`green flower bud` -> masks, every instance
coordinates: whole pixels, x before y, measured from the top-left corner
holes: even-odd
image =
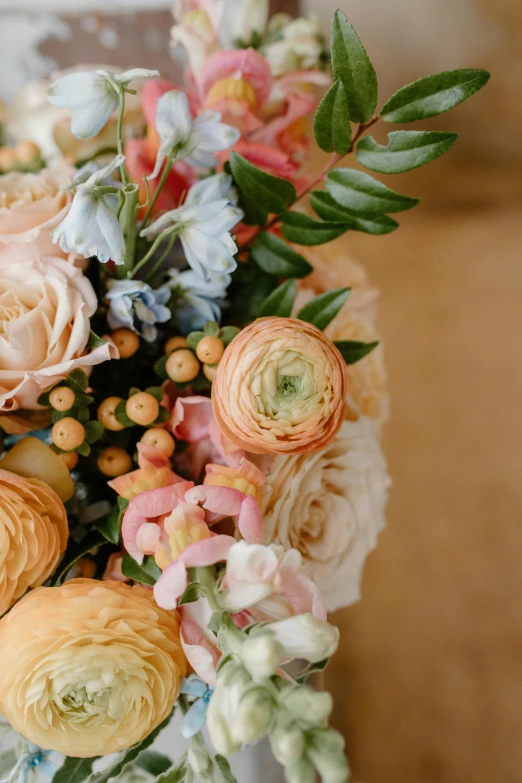
[[[200,777],[204,780],[207,778],[212,769],[212,761],[207,751],[202,748],[190,747],[187,754],[188,763],[196,775]]]
[[[277,718],[270,733],[270,741],[273,754],[276,759],[281,765],[286,766],[290,763],[294,763],[300,759],[304,754],[305,748],[305,740],[303,732],[295,722],[287,715],[283,714]]]
[[[349,778],[349,767],[343,752],[344,746],[344,739],[337,731],[327,728],[309,730],[306,735],[307,745],[307,755],[321,776],[323,783],[346,783]]]
[[[299,686],[291,686],[286,689],[283,694],[282,699],[285,706],[302,728],[310,728],[323,724],[327,719],[331,713],[333,706],[333,700],[331,695],[327,692],[317,692],[312,688],[305,685]]]
[[[234,723],[234,734],[244,744],[256,742],[268,732],[273,719],[274,705],[272,698],[268,692],[262,687],[255,687],[249,689],[243,696],[240,703],[237,715],[237,719]]]
[[[316,783],[316,772],[312,763],[305,759],[302,759],[290,765],[285,767],[285,776],[287,783]]]
[[[270,633],[264,633],[264,634],[251,637],[246,640],[242,649],[241,656],[244,664],[250,674],[254,680],[260,681],[268,679],[272,676],[285,659],[284,651],[282,647]]]

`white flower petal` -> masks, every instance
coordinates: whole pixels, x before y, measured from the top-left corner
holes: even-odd
[[[167,139],[171,140],[173,146],[186,141],[189,137],[191,131],[192,123],[187,96],[183,92],[176,90],[171,90],[163,95],[158,101],[156,115],[156,128],[161,140]]]
[[[197,223],[197,228],[205,234],[218,237],[232,229],[240,220],[243,215],[242,211],[231,205],[227,205],[222,209],[212,218],[208,218]]]
[[[73,185],[77,184],[82,186],[85,189],[92,189],[95,185],[109,177],[113,172],[123,164],[125,160],[125,156],[122,154],[116,156],[109,164],[104,167],[97,168],[84,182],[76,180]]]
[[[112,211],[104,199],[98,201],[98,206],[96,214],[98,225],[108,246],[110,258],[118,265],[124,263],[125,249],[125,243],[122,229],[115,212]]]
[[[202,267],[219,272],[231,272],[237,267],[237,263],[226,247],[218,238],[206,235],[202,233],[193,227],[189,227],[181,233],[181,240],[189,265],[198,272],[198,267]],[[203,273],[207,276],[208,272]]]
[[[120,100],[115,92],[102,94],[94,101],[87,103],[83,106],[78,108],[73,111],[71,121],[71,131],[75,137],[84,140],[92,138],[98,134],[107,123],[118,106]]]
[[[107,94],[114,93],[114,89],[105,77],[94,71],[71,73],[60,78],[53,83],[48,91],[48,100],[55,106],[73,111],[83,107],[87,104],[102,98]]]
[[[203,179],[196,183],[190,188],[185,201],[185,205],[199,204],[220,199],[228,199],[231,189],[232,181],[232,177],[222,172]]]
[[[156,70],[145,69],[141,68],[133,68],[121,74],[111,74],[113,79],[120,84],[127,85],[131,81],[137,78],[155,78],[160,76],[160,72]]]

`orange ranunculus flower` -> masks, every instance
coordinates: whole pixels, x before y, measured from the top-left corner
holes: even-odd
[[[0,623],[0,710],[14,729],[44,749],[53,749],[73,757],[88,757],[107,754],[127,748],[145,737],[168,716],[179,693],[180,679],[185,675],[187,666],[179,638],[179,621],[177,613],[164,611],[155,604],[152,592],[140,586],[131,586],[118,582],[102,582],[90,579],[76,579],[54,588],[41,588],[25,596]]]
[[[270,317],[257,320],[241,331],[227,348],[218,366],[212,389],[212,399],[215,418],[222,433],[239,447],[256,454],[276,453],[295,454],[307,453],[325,447],[333,438],[341,426],[345,411],[348,381],[346,365],[339,351],[315,326],[297,319]]]
[[[0,469],[0,614],[4,613],[28,588],[41,585],[53,572],[66,545],[68,537],[68,526],[66,513],[62,502],[54,490],[42,480],[25,478],[9,471]]]

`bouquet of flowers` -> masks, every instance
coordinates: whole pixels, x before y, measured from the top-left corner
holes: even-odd
[[[226,757],[266,736],[290,783],[340,783],[350,778],[341,735],[328,726],[332,697],[307,685],[308,676],[323,669],[338,645],[339,631],[327,621],[327,612],[358,600],[362,567],[382,528],[389,481],[380,444],[380,428],[387,415],[386,376],[375,323],[375,295],[362,268],[348,257],[316,249],[353,230],[379,235],[397,229],[393,214],[413,208],[419,200],[396,192],[363,169],[392,175],[426,164],[451,149],[457,137],[451,132],[394,129],[382,145],[366,132],[379,122],[400,124],[430,118],[462,102],[485,85],[490,75],[481,70],[459,70],[432,75],[400,89],[378,110],[377,77],[359,37],[340,10],[332,18],[331,57],[314,18],[267,17],[266,2],[179,2],[172,40],[187,52],[184,86],[174,85],[152,70],[83,70],[62,74],[47,90],[53,113],[54,162],[45,164],[42,149],[26,138],[0,152],[0,585],[0,712],[22,739],[5,781],[27,781],[40,768],[57,783],[104,783],[128,774],[167,783],[235,780]],[[169,759],[148,748],[176,710],[182,713],[181,733],[191,744],[181,758]],[[307,175],[308,119],[313,113],[315,142],[331,157],[317,178]],[[353,152],[362,169],[340,163]]]

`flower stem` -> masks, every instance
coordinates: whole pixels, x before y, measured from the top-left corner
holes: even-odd
[[[151,246],[143,258],[128,272],[127,277],[133,278],[136,274],[152,257],[162,242],[165,238],[165,234],[163,233],[156,238]]]
[[[363,134],[381,118],[374,116],[367,122],[359,125],[348,150],[344,155],[334,153],[326,164],[312,181],[298,192],[294,201],[289,205],[288,210],[293,209],[298,202],[312,191],[342,159],[350,154],[354,151],[356,143]],[[281,220],[279,215],[274,215],[264,227],[259,227],[239,249],[239,253],[245,249],[255,240],[259,233],[268,231]]]
[[[129,277],[133,266],[135,258],[136,247],[137,225],[138,201],[139,199],[138,186],[134,184],[128,184],[124,186],[123,191],[125,197],[119,215],[119,221],[123,232],[125,243],[125,256],[124,263],[116,267],[116,273],[119,278]]]
[[[221,608],[218,604],[215,595],[215,581],[210,568],[208,567],[199,567],[197,570],[197,579],[202,586],[206,589],[206,597],[212,611],[215,612],[221,611]]]
[[[123,123],[125,107],[125,92],[123,88],[120,88],[119,95],[120,103],[117,124],[117,148],[118,154],[124,154],[123,147]],[[129,183],[129,176],[124,162],[120,167],[121,177],[123,184],[126,185]]]
[[[165,183],[167,177],[172,167],[174,161],[171,155],[169,156],[163,170],[156,190],[149,203],[141,225],[142,231],[146,226],[159,195]]]
[[[167,247],[164,252],[154,266],[150,272],[146,275],[145,280],[147,282],[153,278],[157,271],[159,270],[170,253],[173,247],[177,234],[173,233],[170,238]]]

